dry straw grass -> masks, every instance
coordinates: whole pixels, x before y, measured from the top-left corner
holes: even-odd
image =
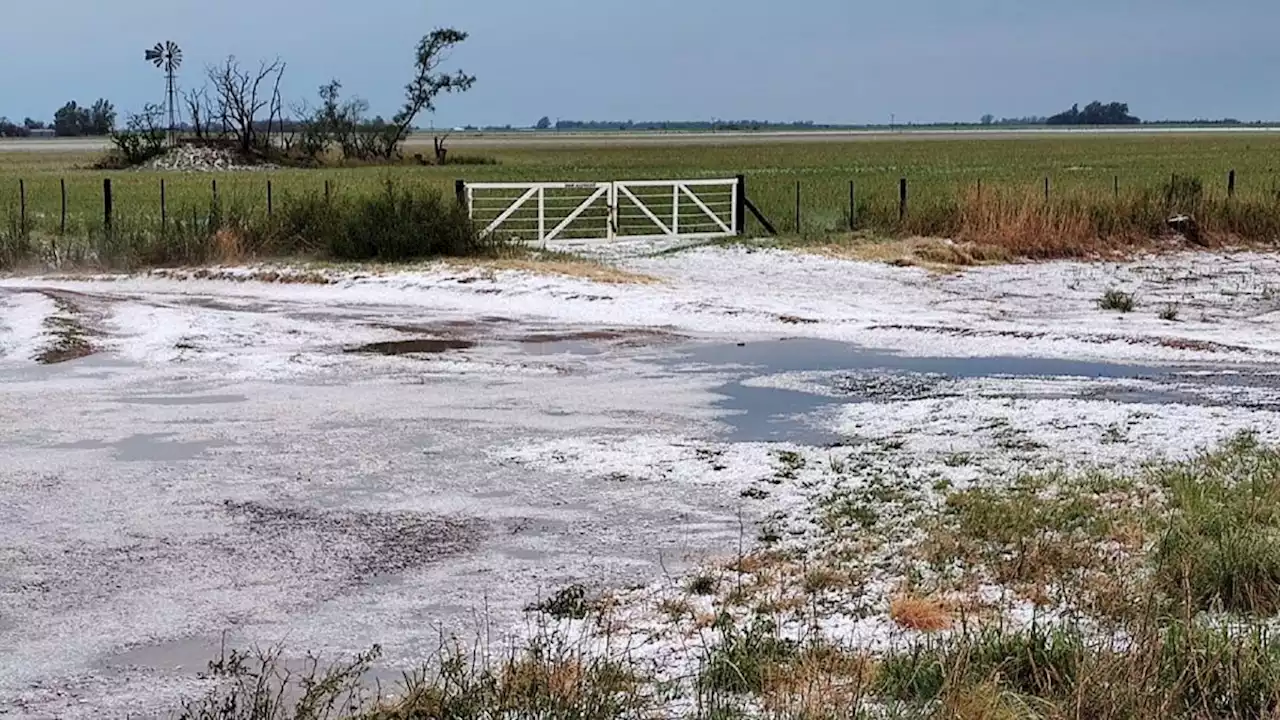
[[[890,618],[899,626],[907,629],[925,632],[937,632],[950,629],[954,623],[950,605],[940,599],[919,597],[911,595],[901,595],[891,600],[890,607]]]

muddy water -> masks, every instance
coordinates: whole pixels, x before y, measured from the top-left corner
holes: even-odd
[[[976,357],[970,358],[906,357],[869,350],[845,343],[805,339],[741,344],[715,344],[685,347],[674,362],[694,371],[735,372],[739,378],[717,389],[723,400],[717,405],[727,412],[728,440],[734,442],[791,442],[814,445],[837,443],[842,439],[814,421],[823,410],[844,403],[936,397],[948,394],[946,381],[979,378],[1038,379],[1140,380],[1155,384],[1138,389],[1120,384],[1092,389],[1089,398],[1136,404],[1244,404],[1212,400],[1186,391],[1187,384],[1225,388],[1268,388],[1280,385],[1280,377],[1247,371],[1234,373],[1199,372],[1188,374],[1185,369],[1054,359],[1015,357]],[[801,391],[744,385],[748,378],[791,372],[831,373],[830,385],[822,395]],[[1059,396],[1040,394],[1036,397],[1079,397],[1066,391]],[[1014,389],[1001,397],[1020,397]],[[1272,406],[1280,406],[1279,392]]]

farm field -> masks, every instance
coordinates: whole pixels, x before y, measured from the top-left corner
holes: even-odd
[[[921,227],[907,223],[903,231],[947,229],[954,206],[969,194],[983,191],[1041,198],[1048,178],[1051,202],[1105,205],[1114,201],[1117,188],[1123,197],[1142,192],[1160,194],[1174,174],[1202,181],[1205,203],[1226,198],[1228,172],[1237,171],[1236,194],[1241,204],[1272,204],[1280,187],[1280,133],[1182,133],[994,136],[844,138],[760,140],[747,145],[704,135],[678,145],[595,138],[589,146],[580,138],[561,141],[504,137],[489,140],[461,138],[454,141],[455,157],[493,160],[495,165],[373,167],[204,174],[97,171],[85,168],[94,161],[94,153],[8,150],[0,153],[0,221],[20,213],[19,180],[25,185],[28,220],[33,233],[57,233],[61,224],[61,181],[66,182],[68,227],[92,227],[102,220],[102,178],[113,179],[116,215],[123,221],[159,222],[161,177],[167,182],[168,212],[176,218],[209,211],[215,180],[222,208],[246,215],[267,213],[267,180],[271,180],[278,205],[296,196],[323,193],[326,180],[337,197],[377,192],[389,181],[401,187],[433,187],[449,195],[457,178],[476,182],[695,178],[747,176],[750,197],[782,231],[821,234],[848,226],[849,182],[855,182],[859,221],[876,230],[897,227],[899,178],[909,180],[909,214]],[[800,183],[801,228],[795,228],[796,183]],[[423,149],[411,144],[407,155]]]

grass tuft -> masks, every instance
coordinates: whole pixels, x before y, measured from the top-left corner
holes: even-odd
[[[1099,300],[1098,304],[1101,309],[1117,311],[1121,313],[1129,313],[1134,311],[1136,307],[1136,300],[1133,294],[1115,289],[1108,289]]]

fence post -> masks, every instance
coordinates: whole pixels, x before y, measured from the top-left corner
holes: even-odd
[[[113,217],[113,207],[112,182],[110,178],[104,178],[103,183],[104,215],[104,226],[108,233],[112,231]]]
[[[218,202],[218,193],[217,180],[213,179],[211,184],[212,190],[212,199],[215,206]]]
[[[743,173],[736,176],[737,182],[734,209],[734,233],[740,237],[746,234],[746,177]],[[674,224],[673,232],[678,232],[678,187],[677,192],[674,196]]]
[[[267,199],[267,213],[269,218],[273,216],[273,189],[272,182],[269,178],[266,183]]]
[[[980,205],[982,200],[983,188],[983,183],[981,178],[977,179],[976,188],[977,200]]]
[[[795,204],[795,230],[798,235],[801,231],[802,223],[801,200],[801,181],[796,181]]]
[[[455,196],[459,207],[469,211],[466,199],[466,182],[460,178],[455,181]]]
[[[908,202],[908,181],[905,177],[900,179],[899,190],[899,217],[900,221],[904,220],[907,214]]]
[[[1050,179],[1047,175],[1044,179],[1044,195],[1046,203],[1050,201]]]
[[[1117,174],[1114,178],[1114,195],[1117,199],[1119,195],[1119,179]]]
[[[852,232],[856,230],[857,223],[856,186],[855,181],[851,180],[849,184],[849,230]]]
[[[162,224],[162,234],[167,233],[167,200],[166,183],[164,178],[160,178],[160,200]]]
[[[63,177],[60,181],[61,206],[60,221],[60,232],[65,235],[66,231],[67,217],[67,199],[65,179]]]
[[[1236,172],[1234,168],[1229,171],[1228,182],[1228,197],[1233,199],[1236,189]]]
[[[330,183],[328,179],[326,179],[324,185],[324,194],[326,205],[330,203],[331,197]]]
[[[27,232],[26,202],[25,181],[19,178],[20,204],[20,233],[25,236]]]

